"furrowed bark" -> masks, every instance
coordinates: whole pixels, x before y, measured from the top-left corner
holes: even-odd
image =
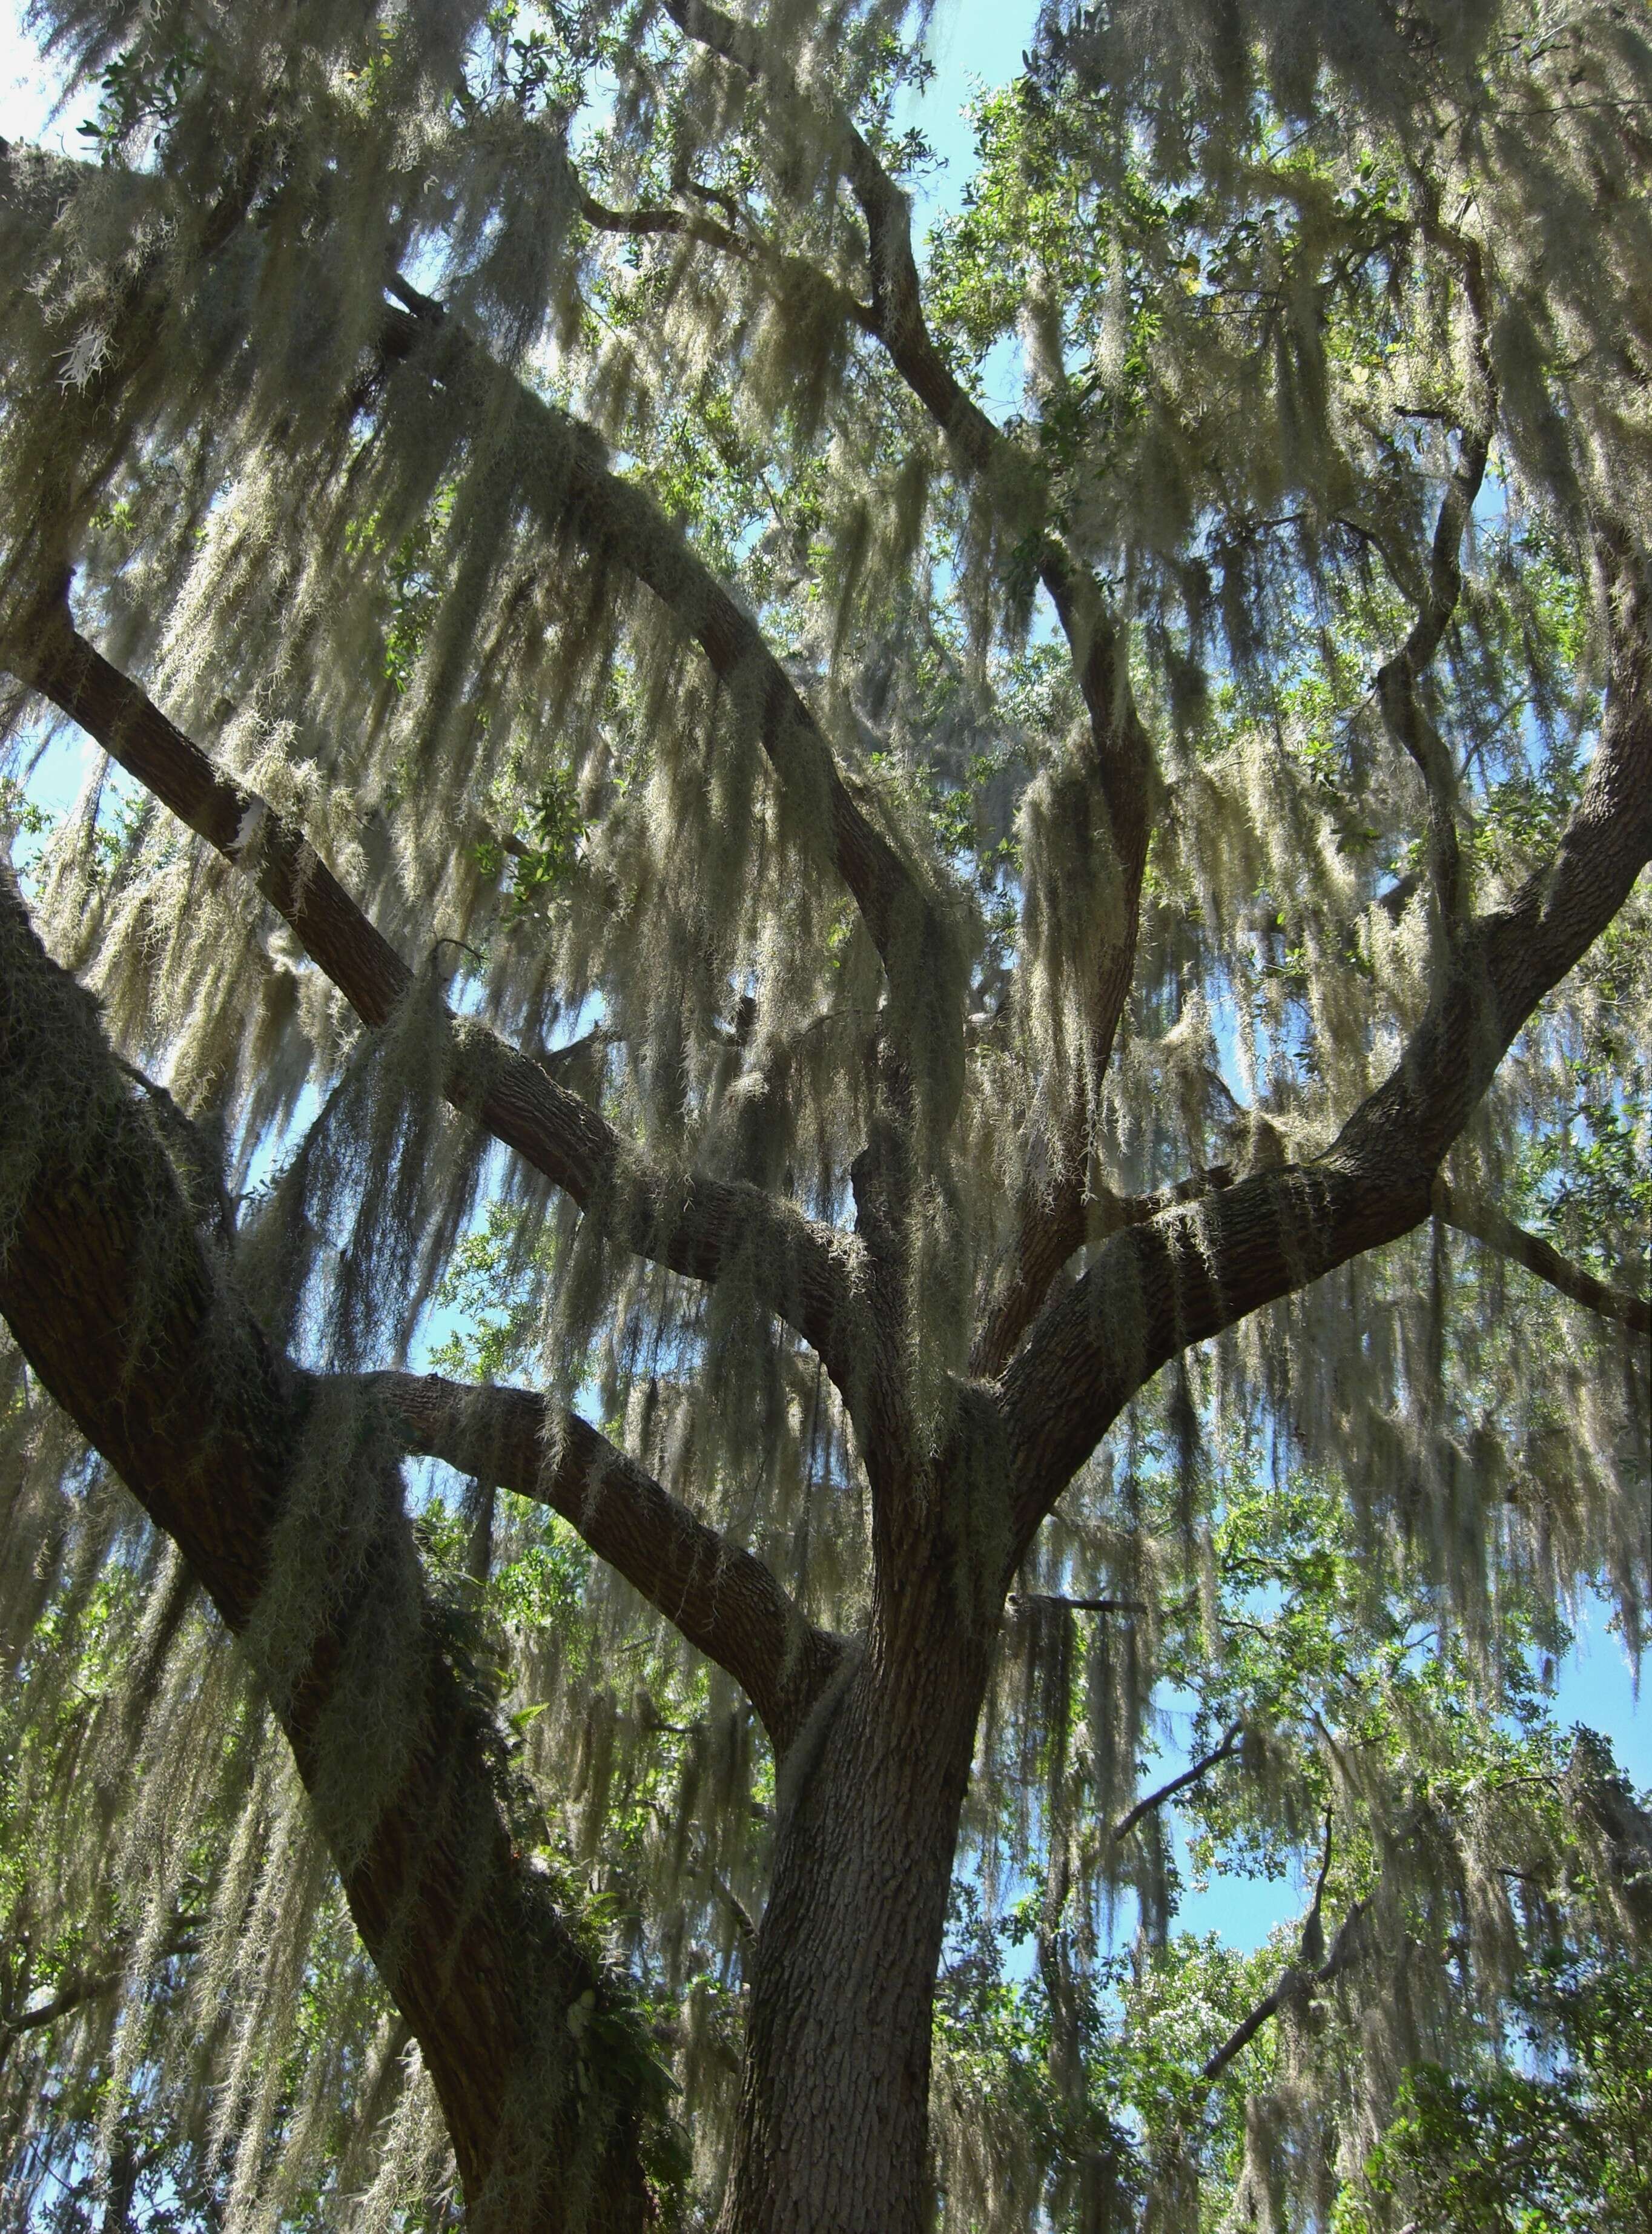
[[[553,1414],[540,1396],[508,1387],[468,1387],[431,1375],[384,1373],[365,1376],[365,1384],[389,1402],[409,1448],[551,1506],[696,1647],[736,1677],[761,1715],[779,1757],[784,1755],[838,1665],[846,1647],[807,1622],[762,1560],[728,1544],[594,1428],[571,1413]]]
[[[1652,1334],[1652,1302],[1633,1291],[1614,1286],[1564,1257],[1545,1240],[1516,1224],[1495,1205],[1461,1194],[1443,1179],[1435,1179],[1431,1193],[1432,1213],[1443,1223],[1522,1267],[1577,1303],[1635,1332]],[[1212,1166],[1152,1195],[1135,1197],[1105,1196],[1092,1206],[1086,1240],[1094,1244],[1126,1226],[1142,1225],[1178,1204],[1191,1203],[1235,1183],[1231,1166]]]
[[[880,1582],[865,1647],[826,1693],[777,1787],[777,1838],[770,1895],[749,1962],[746,2058],[731,2178],[719,2234],[918,2234],[932,2219],[927,2139],[933,1996],[962,1807],[996,1633],[990,1621],[967,1617],[953,1558],[937,1536],[888,1591]]]
[[[91,1000],[45,956],[10,880],[0,892],[0,1308],[38,1378],[180,1548],[231,1630],[247,1636],[336,1859],[362,1940],[420,2042],[448,2123],[473,2222],[484,2229],[640,2229],[650,2210],[637,2153],[637,2105],[596,2069],[584,2094],[565,2014],[587,1991],[606,2002],[604,1982],[518,1845],[496,1780],[497,1734],[444,1659],[440,1620],[424,1600],[396,1473],[369,1414],[316,1455],[314,1388],[291,1372],[226,1289],[193,1225],[153,1120],[108,1053]],[[260,1631],[260,1604],[290,1558],[297,1499],[307,1532],[336,1521],[353,1553],[309,1622]],[[375,1711],[375,1676],[408,1701],[406,1724],[385,1734],[359,1808],[341,1806],[336,1747],[353,1716]]]
[[[1436,1169],[1534,1009],[1613,918],[1652,854],[1652,668],[1646,585],[1625,565],[1616,585],[1616,641],[1601,739],[1583,794],[1551,861],[1503,908],[1466,926],[1451,945],[1437,992],[1391,1075],[1353,1114],[1331,1146],[1314,1162],[1260,1173],[1113,1238],[1082,1277],[1048,1310],[999,1384],[1019,1483],[1015,1542],[1016,1564],[1055,1499],[1128,1400],[1172,1356],[1368,1250],[1400,1238],[1430,1214]]]
[[[854,1244],[751,1185],[650,1171],[590,1105],[549,1077],[544,1067],[473,1020],[456,1026],[458,1058],[444,1088],[448,1099],[586,1208],[614,1218],[617,1232],[636,1252],[692,1277],[713,1284],[735,1262],[765,1303],[814,1348],[848,1402],[853,1391],[859,1308],[852,1288]],[[226,774],[71,626],[62,606],[50,607],[0,648],[0,661],[83,728],[134,778],[249,877],[370,1029],[382,1027],[413,983],[412,973],[321,860],[301,830]]]

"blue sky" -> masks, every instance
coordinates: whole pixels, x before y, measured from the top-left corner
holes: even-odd
[[[973,133],[963,111],[976,93],[1013,77],[1031,37],[1037,9],[1028,1],[943,0],[933,17],[929,44],[937,75],[921,98],[907,96],[897,121],[920,125],[942,160],[942,167],[926,180],[917,204],[918,230],[937,212],[957,207],[973,155]],[[1608,1629],[1606,1609],[1591,1598],[1578,1607],[1577,1646],[1557,1673],[1556,1708],[1563,1726],[1580,1721],[1610,1737],[1620,1762],[1638,1785],[1652,1784],[1652,1715],[1639,1699],[1623,1647]],[[1225,1879],[1205,1895],[1190,1897],[1181,1919],[1190,1929],[1214,1930],[1243,1944],[1256,1943],[1272,1925],[1301,1908],[1300,1887]],[[51,93],[10,0],[0,0],[0,137],[40,137]],[[58,812],[72,801],[91,764],[89,753],[66,739],[39,772],[41,801]],[[1171,1775],[1186,1757],[1173,1708],[1164,1727],[1166,1753],[1154,1774]],[[65,149],[74,147],[76,109],[45,134]],[[996,366],[989,387],[1001,392],[1010,383]]]

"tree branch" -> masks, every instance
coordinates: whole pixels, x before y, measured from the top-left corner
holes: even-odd
[[[364,1386],[386,1401],[408,1450],[442,1460],[458,1470],[551,1506],[697,1649],[728,1669],[751,1698],[780,1756],[787,1750],[841,1657],[841,1643],[806,1621],[763,1561],[728,1542],[656,1483],[640,1466],[575,1414],[553,1414],[540,1396],[506,1386],[469,1387],[439,1377],[387,1372],[362,1376]]]
[[[1200,2075],[1207,2084],[1213,2084],[1265,2024],[1276,2016],[1293,1989],[1305,1979],[1309,1984],[1329,1984],[1353,1963],[1361,1951],[1361,1928],[1369,1904],[1355,1901],[1344,1920],[1323,1963],[1305,1972],[1294,1967],[1287,1971],[1270,1994],[1248,2014],[1205,2064]],[[1320,1896],[1316,1892],[1313,1916],[1317,1917]]]
[[[1233,1181],[1231,1167],[1220,1166],[1148,1195],[1120,1196],[1102,1186],[1087,1192],[1081,1153],[1076,1141],[1059,1167],[1055,1182],[1035,1195],[1025,1211],[1009,1268],[971,1356],[971,1371],[984,1376],[1003,1370],[1063,1267],[1081,1247],[1095,1244],[1127,1227],[1146,1224],[1166,1208],[1194,1200]],[[1113,1029],[1120,1009],[1113,1009]],[[1104,1047],[1110,1053],[1111,1035]]]
[[[619,211],[606,206],[578,185],[578,201],[582,217],[597,230],[636,238],[667,236],[684,238],[744,258],[758,253],[757,244],[745,239],[716,221],[666,206]]]
[[[14,2035],[44,2028],[123,1985],[126,1976],[124,1970],[115,1969],[101,1973],[72,1976],[48,2002],[23,2009],[14,2015],[0,2016],[0,2032]]]
[[[761,744],[779,781],[830,843],[832,859],[880,956],[890,987],[891,1031],[902,1044],[931,1051],[924,1084],[939,1126],[950,1125],[962,1096],[965,970],[959,942],[940,896],[859,804],[810,709],[749,614],[735,600],[643,487],[610,469],[601,441],[589,428],[550,404],[493,362],[456,320],[387,306],[382,340],[386,356],[447,388],[471,390],[480,415],[493,420],[501,454],[525,454],[556,469],[524,477],[524,496],[540,506],[549,530],[565,530],[650,591],[701,647],[714,673],[751,712]]]
[[[1652,854],[1652,650],[1649,650],[1647,585],[1635,564],[1620,557],[1613,591],[1615,645],[1600,741],[1583,795],[1551,860],[1502,908],[1467,924],[1446,952],[1433,996],[1393,1072],[1355,1111],[1331,1146],[1313,1162],[1263,1172],[1113,1237],[1085,1274],[1048,1309],[998,1385],[1020,1488],[1008,1571],[1018,1567],[1043,1516],[1126,1401],[1172,1356],[1368,1250],[1400,1238],[1429,1214],[1436,1169],[1534,1009],[1612,919]]]
[[[1456,777],[1450,752],[1419,698],[1419,685],[1434,657],[1459,600],[1462,580],[1461,546],[1484,477],[1489,448],[1487,435],[1479,431],[1463,435],[1460,454],[1439,512],[1433,544],[1428,594],[1401,649],[1379,669],[1373,689],[1388,728],[1420,769],[1427,788],[1430,821],[1430,869],[1443,919],[1449,927],[1460,918],[1464,903],[1459,850],[1455,821]]]
[[[421,2045],[453,2140],[472,2216],[488,2234],[580,2227],[632,2234],[648,2217],[634,2088],[569,2068],[567,2013],[586,1996],[623,2023],[597,1967],[518,1845],[493,1775],[498,1732],[444,1657],[444,1624],[426,1599],[396,1473],[360,1411],[317,1402],[317,1386],[293,1375],[221,1278],[198,1232],[150,1113],[111,1060],[92,1000],[44,954],[11,881],[0,881],[0,1134],[7,1146],[1,1214],[0,1309],[37,1377],[167,1534],[249,1651],[290,1743],[367,1950]],[[571,2190],[564,2175],[570,2161],[589,2169]]]
[[[756,231],[745,235],[714,220],[665,205],[619,211],[608,207],[589,193],[576,176],[572,183],[581,214],[594,229],[625,237],[676,238],[715,249],[748,264],[765,266],[772,277],[803,285],[832,300],[846,319],[862,331],[873,332],[872,314],[816,266],[778,251]],[[738,212],[732,197],[689,181],[686,191],[725,206],[732,219]]]
[[[524,1055],[473,1019],[454,1024],[454,1058],[444,1090],[448,1099],[564,1190],[584,1209],[599,1213],[636,1252],[694,1278],[713,1283],[735,1261],[765,1303],[813,1346],[853,1411],[859,1310],[852,1286],[855,1244],[754,1186],[649,1169],[591,1107],[553,1079],[547,1066]],[[412,972],[339,884],[299,828],[219,768],[73,628],[62,605],[39,613],[0,649],[0,661],[69,715],[173,813],[247,874],[369,1029],[380,1029],[413,983]]]
[[[1430,1204],[1436,1218],[1533,1273],[1573,1301],[1635,1332],[1652,1336],[1652,1303],[1636,1294],[1613,1287],[1564,1258],[1544,1240],[1516,1225],[1493,1205],[1462,1199],[1444,1179],[1434,1179]]]
[[[897,371],[945,438],[953,454],[1019,532],[1037,533],[1039,575],[1063,628],[1089,718],[1093,749],[1082,807],[1090,851],[1114,883],[1104,903],[1113,918],[1090,990],[1087,1044],[1075,1107],[1051,1144],[1048,1167],[1030,1179],[1019,1205],[1009,1267],[975,1346],[970,1371],[986,1376],[1002,1370],[1063,1264],[1083,1240],[1084,1199],[1094,1110],[1133,977],[1150,825],[1152,749],[1134,705],[1114,626],[1096,581],[1043,526],[1041,477],[1030,457],[986,415],[952,370],[928,329],[911,238],[911,205],[845,109],[822,111],[756,30],[703,0],[664,0],[668,13],[685,34],[834,134],[840,165],[867,229],[872,304],[863,328],[881,342]]]
[[[118,1960],[104,1970],[71,1972],[46,2002],[24,2008],[11,2014],[0,2012],[0,2034],[16,2036],[47,2027],[127,1983],[129,1973]],[[153,1952],[157,1963],[198,1952],[197,1919],[179,1917]],[[119,1936],[109,1954],[119,1954],[122,1943]]]
[[[1110,1836],[1114,1842],[1123,1841],[1144,1818],[1201,1780],[1214,1767],[1241,1752],[1243,1742],[1243,1725],[1237,1721],[1230,1726],[1218,1747],[1159,1787],[1139,1800],[1112,1827]]]
[[[1420,219],[1425,235],[1459,271],[1472,330],[1470,407],[1459,436],[1459,449],[1436,521],[1426,592],[1418,604],[1417,617],[1401,650],[1380,669],[1374,689],[1388,728],[1416,764],[1427,787],[1430,822],[1429,869],[1447,934],[1459,923],[1466,907],[1455,816],[1457,779],[1450,752],[1419,698],[1419,688],[1455,614],[1462,589],[1462,547],[1484,479],[1496,418],[1498,394],[1489,348],[1490,317],[1483,258],[1477,244],[1443,223],[1426,201]]]
[[[685,36],[715,54],[750,80],[764,79],[782,108],[803,113],[817,128],[823,123],[835,138],[839,164],[867,225],[872,302],[866,329],[883,342],[903,379],[965,463],[978,474],[994,471],[1031,487],[1032,467],[1027,459],[970,396],[935,346],[924,320],[911,236],[911,206],[844,108],[826,109],[800,86],[787,63],[772,55],[760,30],[703,0],[665,0],[666,11]]]
[[[1073,809],[1082,820],[1084,848],[1100,872],[1097,911],[1111,918],[1088,990],[1087,1043],[1072,1109],[1050,1145],[1050,1166],[1023,1186],[1008,1274],[990,1305],[972,1355],[970,1370],[985,1377],[1001,1370],[1042,1303],[1057,1273],[1082,1239],[1093,1117],[1133,974],[1150,824],[1152,747],[1136,710],[1113,624],[1097,582],[1041,524],[1041,497],[1030,461],[968,395],[929,333],[911,243],[910,203],[846,117],[842,121],[847,177],[868,228],[874,330],[904,380],[978,480],[988,481],[1000,505],[1038,530],[1038,574],[1061,624],[1088,716],[1091,752]],[[702,0],[682,0],[686,12],[702,23],[718,15]]]
[[[1034,1592],[1012,1594],[1007,1603],[1013,1609],[1043,1607],[1107,1615],[1117,1613],[1134,1615],[1146,1613],[1149,1609],[1146,1601],[1101,1597],[1073,1597],[1065,1595]]]

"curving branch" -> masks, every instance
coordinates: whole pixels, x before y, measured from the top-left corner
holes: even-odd
[[[1490,316],[1483,258],[1478,245],[1440,221],[1436,211],[1425,209],[1422,223],[1426,237],[1450,259],[1460,274],[1472,334],[1470,412],[1460,430],[1459,454],[1437,516],[1426,587],[1417,603],[1417,618],[1399,651],[1379,669],[1374,691],[1388,726],[1419,768],[1426,786],[1429,814],[1429,871],[1447,931],[1460,923],[1470,900],[1464,886],[1456,823],[1457,779],[1450,751],[1421,702],[1419,689],[1456,613],[1462,590],[1462,549],[1483,482],[1496,418],[1498,393],[1489,348]]]
[[[1449,926],[1460,919],[1465,902],[1455,815],[1456,777],[1449,749],[1420,698],[1420,686],[1438,650],[1459,601],[1462,584],[1461,547],[1484,478],[1490,447],[1486,434],[1479,431],[1466,434],[1435,524],[1427,593],[1403,645],[1379,669],[1373,689],[1387,725],[1421,772],[1428,799],[1430,872],[1444,920]]]
[[[927,330],[911,238],[911,202],[887,173],[845,108],[825,109],[799,82],[789,64],[772,53],[759,30],[703,0],[664,0],[666,12],[685,36],[717,56],[750,81],[763,80],[782,108],[806,119],[813,134],[826,130],[867,227],[872,300],[864,327],[884,343],[898,373],[965,464],[978,474],[993,473],[1030,494],[1033,467],[1018,447],[995,425],[954,375]]]
[[[1126,1838],[1140,1820],[1201,1780],[1214,1768],[1237,1755],[1243,1749],[1243,1723],[1236,1721],[1230,1725],[1218,1746],[1174,1778],[1139,1800],[1112,1826],[1109,1836],[1116,1843]]]
[[[1435,1179],[1430,1202],[1435,1218],[1536,1275],[1573,1301],[1635,1332],[1652,1336],[1652,1303],[1641,1296],[1610,1285],[1560,1255],[1548,1242],[1515,1224],[1493,1205],[1463,1198],[1443,1179]]]
[[[714,219],[668,205],[624,209],[610,208],[591,194],[571,170],[575,198],[581,215],[594,230],[632,238],[670,238],[715,249],[749,265],[762,265],[772,278],[802,287],[832,301],[843,317],[862,331],[874,332],[873,313],[837,284],[826,272],[800,258],[780,252],[758,232],[741,232]],[[725,207],[731,218],[739,214],[733,198],[689,181],[685,190]]]
[[[1632,1291],[1614,1286],[1567,1259],[1540,1237],[1518,1225],[1494,1205],[1464,1197],[1438,1177],[1432,1188],[1431,1205],[1434,1217],[1526,1270],[1577,1303],[1637,1334],[1652,1335],[1652,1302]],[[1148,1194],[1125,1197],[1100,1187],[1087,1203],[1080,1243],[1094,1245],[1122,1231],[1148,1224],[1166,1210],[1194,1202],[1235,1184],[1236,1173],[1232,1166],[1219,1165],[1193,1173],[1183,1180]]]
[[[1330,1827],[1328,1821],[1325,1847],[1313,1901],[1303,1931],[1299,1962],[1287,1969],[1274,1989],[1244,2016],[1202,2067],[1201,2079],[1211,2086],[1267,2022],[1275,2018],[1289,1999],[1309,1987],[1329,1984],[1365,1951],[1363,1925],[1370,1907],[1369,1898],[1353,1903],[1322,1961],[1315,1959],[1313,1950],[1322,1943],[1322,1908],[1330,1857]]]
[[[809,1623],[761,1559],[735,1546],[664,1490],[638,1464],[575,1414],[554,1411],[536,1394],[505,1386],[471,1387],[431,1375],[385,1372],[362,1376],[362,1385],[387,1403],[407,1448],[552,1507],[694,1645],[728,1670],[744,1689],[766,1726],[778,1756],[785,1753],[839,1662],[842,1643]]]
[[[852,1410],[858,1395],[854,1366],[860,1310],[853,1291],[854,1244],[754,1186],[650,1169],[593,1108],[537,1062],[472,1019],[457,1023],[446,1096],[588,1210],[598,1212],[636,1252],[694,1278],[714,1283],[735,1262],[768,1306],[815,1349]],[[249,877],[370,1029],[382,1027],[413,983],[412,972],[329,870],[298,827],[224,772],[152,702],[138,684],[113,667],[71,624],[64,604],[48,608],[0,648],[0,662],[88,732],[128,774]]]
[[[1311,1162],[1263,1172],[1114,1235],[1081,1277],[1052,1304],[997,1385],[1019,1487],[1009,1570],[1017,1567],[1045,1513],[1131,1396],[1173,1355],[1367,1251],[1401,1237],[1429,1216],[1437,1168],[1533,1010],[1616,914],[1652,854],[1652,595],[1636,565],[1625,559],[1614,583],[1614,646],[1601,738],[1583,795],[1551,858],[1503,907],[1466,924],[1448,950],[1433,996],[1391,1074],[1353,1113],[1329,1148]]]
[[[130,1940],[123,1933],[106,1953],[104,1969],[80,1969],[63,1974],[48,2000],[10,2009],[0,2009],[0,2063],[3,2063],[5,2040],[45,2028],[112,1993],[127,1989],[132,1976],[125,1960]],[[156,1964],[199,1952],[199,1918],[180,1915],[153,1951]]]
[[[97,1974],[73,1974],[46,2002],[27,2007],[14,2014],[0,2016],[0,2035],[20,2036],[33,2030],[42,2029],[84,2007],[124,1987],[128,1981],[123,1969],[112,1969]]]
[[[581,215],[594,229],[631,238],[665,237],[683,238],[746,258],[757,253],[757,246],[715,220],[667,206],[617,210],[606,206],[576,181],[578,204]]]

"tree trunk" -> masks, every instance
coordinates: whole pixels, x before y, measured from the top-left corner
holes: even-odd
[[[930,1568],[931,1587],[904,1597],[896,1620],[875,1606],[867,1651],[787,1757],[780,1777],[780,1825],[771,1893],[754,1949],[749,1989],[747,2053],[737,2135],[720,2234],[917,2234],[933,2215],[927,2126],[932,2006],[959,1822],[995,1631],[970,1623],[953,1583]]]

